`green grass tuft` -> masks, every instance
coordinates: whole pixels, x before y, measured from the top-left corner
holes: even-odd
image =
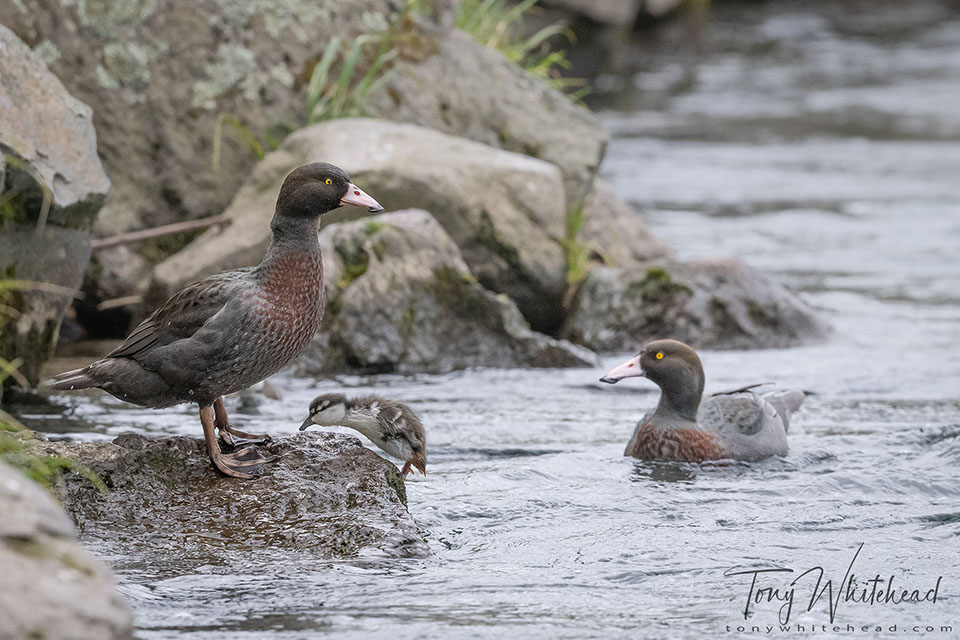
[[[573,290],[586,277],[588,266],[588,252],[586,244],[581,240],[581,231],[585,220],[583,203],[578,203],[569,208],[566,219],[566,234],[562,244],[566,259],[568,289]]]
[[[515,4],[505,0],[462,0],[457,9],[454,21],[456,27],[469,34],[480,43],[501,53],[508,59],[518,64],[528,72],[543,79],[575,101],[580,101],[589,91],[584,79],[562,77],[562,72],[569,69],[571,65],[565,50],[554,49],[550,41],[557,36],[565,36],[569,42],[573,40],[573,33],[562,23],[551,24],[528,36],[523,33],[523,16],[535,6],[538,0],[523,0]]]
[[[393,29],[383,33],[359,36],[349,46],[345,46],[340,37],[334,37],[327,45],[320,59],[313,69],[307,91],[306,104],[306,119],[309,124],[327,120],[364,115],[364,106],[369,95],[374,92],[388,80],[390,75],[387,65],[399,54],[394,46]],[[372,54],[372,58],[361,75],[357,73],[362,61]],[[339,66],[339,73],[333,74],[334,67]]]

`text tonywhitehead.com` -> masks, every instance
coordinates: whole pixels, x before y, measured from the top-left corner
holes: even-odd
[[[781,634],[803,634],[810,635],[830,633],[835,634],[869,634],[892,633],[922,635],[927,634],[953,634],[953,625],[920,625],[916,624],[900,625],[895,624],[889,625],[847,624],[843,625],[815,624],[794,624],[792,625],[726,625],[725,630],[729,633],[762,634],[766,635]]]

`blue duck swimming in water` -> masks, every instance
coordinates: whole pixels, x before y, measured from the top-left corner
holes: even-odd
[[[121,345],[102,359],[85,367],[57,375],[47,383],[50,388],[62,391],[97,387],[123,400],[146,407],[161,408],[183,403],[197,403],[208,453],[215,466],[225,475],[251,479],[267,461],[253,446],[227,453],[221,452],[215,429],[229,446],[237,443],[235,439],[264,440],[231,427],[221,397],[244,389],[274,374],[300,354],[318,328],[324,311],[321,252],[316,232],[320,215],[347,204],[366,208],[373,213],[384,208],[355,185],[344,171],[330,164],[317,162],[296,168],[284,179],[271,223],[272,241],[260,265],[220,273],[196,282],[178,292],[138,326]]]
[[[623,455],[646,460],[682,461],[697,462],[706,460],[729,459],[755,461],[776,455],[787,455],[787,432],[791,414],[799,409],[805,397],[803,392],[797,389],[761,395],[751,390],[758,385],[712,395],[701,403],[705,379],[700,359],[690,346],[675,340],[657,340],[646,344],[638,355],[611,370],[600,380],[612,384],[629,377],[646,377],[662,389],[658,406],[641,419]]]

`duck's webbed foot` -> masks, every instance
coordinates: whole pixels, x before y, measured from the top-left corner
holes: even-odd
[[[271,441],[270,435],[264,434],[252,434],[236,429],[231,426],[223,403],[222,398],[218,398],[213,405],[215,416],[215,425],[221,439],[229,446],[234,447],[243,444],[261,444]]]
[[[426,457],[421,453],[414,453],[414,455],[405,462],[401,470],[402,477],[405,479],[409,472],[414,468],[415,468],[419,471],[421,475],[426,475]]]
[[[212,463],[225,475],[242,479],[249,479],[255,477],[272,458],[268,458],[259,452],[255,446],[247,446],[230,453],[222,453],[216,437],[216,428],[213,407],[200,407],[200,416],[203,427],[205,441]]]
[[[243,479],[250,479],[258,475],[265,465],[273,460],[264,456],[255,446],[248,446],[228,454],[216,452],[211,458],[215,466],[224,474],[233,477]]]

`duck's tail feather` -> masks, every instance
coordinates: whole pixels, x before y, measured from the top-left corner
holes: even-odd
[[[45,386],[54,390],[75,390],[96,387],[96,382],[89,376],[89,366],[83,368],[65,372],[54,376],[45,382]]]
[[[771,403],[781,416],[784,424],[785,428],[789,429],[789,421],[792,414],[798,410],[804,401],[805,395],[803,391],[799,389],[791,389],[786,391],[768,394],[764,396],[764,399]]]

